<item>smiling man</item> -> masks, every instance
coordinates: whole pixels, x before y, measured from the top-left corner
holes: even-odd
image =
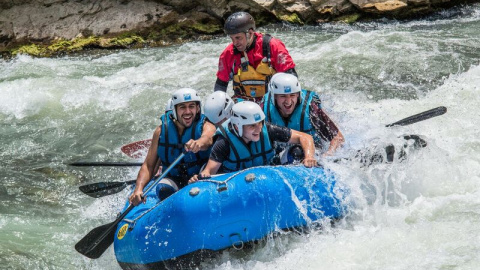
[[[219,61],[217,75],[217,80],[214,87],[214,91],[226,91],[229,81],[233,79],[234,101],[249,100],[259,103],[268,90],[267,86],[270,78],[275,72],[285,72],[294,74],[296,77],[295,65],[291,57],[284,44],[279,40],[268,35],[255,32],[255,22],[252,16],[246,12],[236,12],[229,16],[226,21],[224,27],[225,32],[230,38],[232,43],[227,46],[220,56]]]
[[[201,166],[207,162],[215,131],[215,126],[209,122],[201,112],[201,100],[196,91],[189,88],[184,88],[174,92],[172,96],[172,110],[165,113],[161,118],[162,122],[156,129],[153,135],[152,142],[147,155],[137,177],[135,190],[128,200],[135,205],[142,201],[143,189],[153,177],[159,166],[167,167],[181,154],[183,149],[188,151],[182,161],[171,170],[166,178],[162,179],[157,187],[157,193],[161,199],[164,199],[179,189],[187,185],[190,177],[195,174],[199,173]]]
[[[264,122],[265,116],[259,105],[250,101],[244,101],[236,104],[232,107],[232,115],[229,121],[225,122],[220,128],[220,134],[213,147],[207,164],[205,168],[200,174],[201,177],[208,177],[219,172],[230,172],[263,165],[269,165],[274,155],[272,146],[275,141],[296,144],[300,144],[305,154],[303,164],[307,167],[314,167],[317,163],[314,157],[315,148],[312,136],[308,134],[290,129],[285,127],[280,127]],[[198,181],[198,176],[196,175],[190,179],[190,183]]]
[[[290,74],[282,73],[277,73],[272,78],[269,84],[269,88],[270,94],[264,97],[263,108],[267,121],[279,126],[283,126],[310,134],[314,139],[316,147],[321,148],[324,142],[329,142],[329,148],[323,155],[332,155],[338,147],[342,145],[344,141],[344,137],[335,124],[322,109],[320,99],[317,94],[311,91],[302,90],[297,77]]]

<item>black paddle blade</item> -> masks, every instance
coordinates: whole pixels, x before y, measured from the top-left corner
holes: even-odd
[[[118,223],[135,207],[132,203],[114,222],[97,227],[92,230],[85,236],[75,245],[75,249],[80,253],[85,256],[92,259],[96,259],[100,257],[104,252],[114,241],[115,233]]]
[[[121,191],[127,186],[127,182],[101,182],[97,183],[84,185],[79,187],[80,191],[81,191],[85,194],[92,197],[97,198],[117,193]]]
[[[441,106],[436,108],[408,117],[391,124],[387,125],[386,126],[386,127],[397,126],[403,126],[411,124],[428,119],[434,117],[445,114],[447,112],[447,108],[443,106]]]
[[[80,191],[92,197],[97,198],[117,193],[123,190],[127,185],[131,185],[136,183],[136,180],[128,180],[130,181],[122,182],[102,182],[84,185],[79,187]]]
[[[114,221],[114,222],[97,227],[92,230],[85,236],[75,245],[75,249],[80,253],[87,257],[92,259],[96,259],[100,257],[111,244],[113,243],[116,229],[116,225],[118,224],[118,221]]]

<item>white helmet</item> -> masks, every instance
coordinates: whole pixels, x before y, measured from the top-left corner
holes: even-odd
[[[166,104],[165,112],[167,112],[173,110],[173,102],[171,97],[170,100],[169,98]]]
[[[231,123],[237,126],[238,132],[234,129],[234,130],[239,137],[241,137],[243,133],[243,126],[257,123],[262,121],[265,119],[265,115],[263,111],[260,106],[256,103],[251,101],[243,101],[236,104],[232,107],[232,115],[230,119]]]
[[[173,115],[176,120],[178,120],[176,112],[176,105],[187,102],[198,102],[199,107],[201,103],[201,100],[196,91],[196,90],[189,88],[183,88],[176,91],[172,94],[172,105]]]
[[[204,106],[204,114],[212,123],[216,124],[220,122],[226,118],[226,119],[230,118],[231,114],[231,110],[234,104],[234,103],[230,96],[226,93],[222,91],[215,91],[207,97]]]
[[[295,75],[287,73],[277,73],[272,76],[272,77],[269,83],[269,91],[273,94],[289,94],[296,93],[301,91],[301,87],[298,81],[298,79]]]

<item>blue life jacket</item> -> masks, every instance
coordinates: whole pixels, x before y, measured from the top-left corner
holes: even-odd
[[[259,141],[255,142],[251,141],[248,145],[232,131],[233,127],[230,123],[230,121],[226,121],[223,125],[219,127],[221,134],[229,143],[230,147],[230,153],[227,159],[222,164],[222,171],[227,172],[236,171],[252,167],[265,165],[269,165],[274,155],[265,123],[263,126]]]
[[[161,117],[162,122],[162,126],[158,144],[157,154],[161,161],[164,168],[168,167],[182,152],[185,143],[191,139],[196,140],[200,138],[202,134],[203,128],[206,118],[202,113],[199,118],[200,119],[195,120],[190,127],[185,129],[182,135],[179,134],[173,120],[173,114],[171,110]],[[167,174],[172,177],[172,180],[181,181],[180,186],[183,186],[187,184],[187,180],[193,175],[199,173],[201,166],[208,161],[211,148],[207,150],[195,153],[187,152],[182,160]]]
[[[278,126],[282,126],[287,127],[291,129],[299,131],[312,135],[313,138],[316,144],[321,142],[321,138],[316,133],[316,131],[310,120],[310,104],[316,95],[314,92],[302,89],[300,93],[300,102],[296,106],[292,114],[288,118],[286,123],[286,118],[283,118],[275,105],[275,101],[271,94],[265,95],[263,108],[266,116],[266,121]]]

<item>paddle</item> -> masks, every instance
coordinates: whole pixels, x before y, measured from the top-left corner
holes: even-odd
[[[85,194],[92,197],[97,198],[117,193],[121,191],[126,187],[129,185],[135,184],[137,180],[128,180],[130,181],[122,182],[102,182],[84,185],[79,187],[80,191],[81,191]]]
[[[87,257],[92,259],[96,259],[100,257],[109,246],[113,243],[116,229],[117,225],[135,206],[131,203],[128,208],[114,221],[110,223],[94,228],[75,245],[75,249],[80,253]],[[180,160],[184,158],[185,152],[182,152],[173,162],[159,177],[155,179],[155,182],[146,189],[144,193],[143,197],[165,177],[173,167],[175,167]]]
[[[89,166],[140,166],[144,163],[140,162],[74,162],[67,165],[74,166],[84,167]]]
[[[421,113],[416,114],[398,121],[391,124],[386,125],[386,127],[399,126],[403,126],[412,124],[421,121],[445,114],[447,112],[447,108],[443,106],[441,106]]]
[[[381,153],[362,153],[362,151],[357,152],[356,158],[360,158],[360,162],[367,166],[368,166],[374,163],[393,162],[395,153],[395,148],[392,144],[385,146],[385,156]],[[428,110],[424,112],[416,114],[398,121],[394,123],[386,125],[386,127],[403,126],[411,124],[445,114],[448,108],[441,106],[436,108]],[[417,135],[406,135],[402,137],[407,141],[413,140],[413,145],[415,149],[420,148],[427,147],[427,142]],[[406,152],[401,148],[397,158],[401,159],[405,159]],[[405,143],[404,148],[408,145]]]
[[[150,147],[152,140],[153,139],[146,139],[144,140],[138,141],[127,144],[121,147],[121,151],[128,156],[132,158],[141,158],[143,155],[146,149]],[[177,144],[178,149],[183,147],[183,145],[181,144]]]
[[[145,139],[147,140],[143,140],[130,143],[121,147],[121,151],[131,158],[138,158],[142,157],[142,152],[141,150],[147,149],[150,147],[152,140],[150,139]]]

